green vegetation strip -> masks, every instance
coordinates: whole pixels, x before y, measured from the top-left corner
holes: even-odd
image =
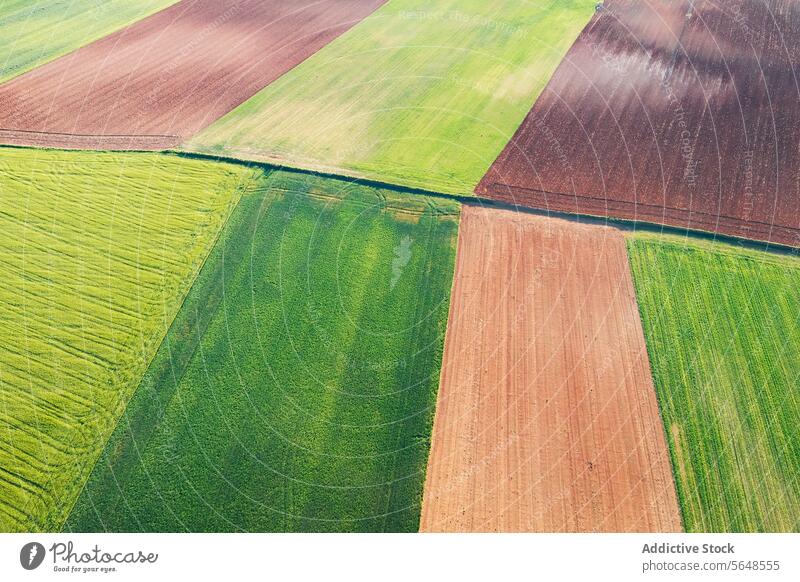
[[[705,532],[799,531],[800,527],[800,346],[800,260],[745,251],[722,245],[701,244],[693,245],[647,235],[630,238],[629,252],[656,386],[672,458],[686,531]]]
[[[469,194],[510,139],[594,10],[596,0],[569,0],[533,2],[470,0],[392,0],[364,21],[201,133],[185,146],[186,150],[264,161],[334,173],[348,174],[446,193]]]
[[[150,361],[224,223],[254,173],[242,167],[152,154],[101,154],[0,148],[0,395],[0,531],[59,530]]]
[[[416,531],[436,398],[454,262],[459,205],[449,200],[434,200],[341,181],[278,171],[263,181],[261,191],[244,196],[207,261],[67,522],[67,531]]]
[[[178,0],[106,0],[102,2],[94,0],[0,0],[0,82],[7,80],[96,40],[168,6]]]

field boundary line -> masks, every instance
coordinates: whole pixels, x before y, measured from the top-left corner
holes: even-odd
[[[763,221],[751,220],[745,222],[733,216],[721,214],[717,215],[706,212],[683,209],[675,206],[664,206],[642,203],[616,200],[583,194],[574,194],[544,190],[509,184],[496,182],[492,182],[489,186],[508,189],[510,191],[517,190],[548,195],[573,198],[579,200],[588,200],[609,203],[620,206],[679,212],[692,216],[706,216],[716,220],[728,220],[741,225],[749,224],[765,226],[771,228],[783,228],[789,230],[798,230],[797,228],[788,226],[771,224]]]
[[[60,52],[56,52],[38,62],[35,62],[32,66],[28,65],[23,66],[17,69],[12,69],[5,75],[0,77],[0,85],[5,84],[36,69],[43,67],[55,61],[65,57],[79,50],[84,47],[100,41],[108,36],[125,31],[132,27],[142,20],[149,18],[169,8],[181,0],[171,0],[170,3],[158,8],[153,9],[120,26],[86,41],[86,42]]]
[[[183,138],[177,135],[155,134],[92,134],[38,131],[17,129],[0,128],[0,145],[14,147],[24,147],[44,149],[73,150],[102,152],[113,151],[164,151],[180,143]]]
[[[630,249],[631,241],[627,236],[624,247],[627,268],[633,289],[638,321],[638,330],[641,334],[645,348],[644,353],[651,382],[650,388],[657,403],[656,408],[658,412],[659,421],[670,462],[670,476],[678,507],[678,514],[682,533],[687,533],[684,498],[683,493],[679,486],[677,474],[678,469],[677,458],[674,454],[672,441],[669,435],[661,399],[656,384],[656,376],[653,364],[655,355],[651,348],[651,342],[647,341],[644,325],[645,317],[642,306],[639,282],[634,271]]]
[[[164,155],[193,159],[213,161],[260,168],[264,170],[278,170],[296,174],[316,176],[333,180],[383,189],[398,193],[425,196],[431,198],[455,201],[461,203],[501,209],[512,210],[517,212],[564,219],[585,224],[600,224],[632,233],[647,233],[678,236],[723,244],[740,249],[749,249],[777,255],[797,256],[800,249],[800,242],[795,246],[774,242],[725,234],[702,229],[697,227],[681,227],[664,224],[644,219],[638,220],[604,216],[599,214],[584,213],[550,210],[492,199],[475,194],[450,194],[395,184],[343,173],[331,173],[305,168],[216,154],[193,152],[166,148],[158,152]],[[34,146],[17,144],[0,144],[0,148],[33,149],[64,149],[62,148],[38,148]],[[119,150],[120,152],[152,154],[153,150],[131,149]],[[83,150],[103,153],[109,150]],[[541,190],[545,194],[559,194]]]
[[[165,328],[162,336],[155,346],[157,346],[148,362],[144,373],[122,408],[118,418],[104,443],[100,453],[78,490],[69,509],[65,514],[63,522],[58,525],[58,532],[64,532],[64,527],[67,523],[76,505],[81,497],[97,466],[103,458],[108,444],[114,436],[120,425],[131,402],[142,386],[142,382],[147,375],[157,356],[161,352],[164,342],[168,339],[169,334],[201,273],[226,229],[235,210],[246,195],[255,193],[254,184],[266,178],[269,174],[262,176],[252,177],[245,188],[237,188],[239,192],[238,200],[230,206],[229,212],[209,246],[209,251],[200,263],[183,297],[180,302],[173,318]],[[197,349],[196,345],[192,353]]]
[[[585,224],[599,224],[629,232],[645,232],[676,235],[726,244],[738,248],[746,248],[774,254],[787,255],[796,255],[800,245],[796,247],[786,244],[730,235],[706,230],[696,227],[681,227],[664,224],[644,219],[638,220],[604,216],[599,214],[584,213],[550,210],[487,198],[477,194],[451,194],[398,185],[398,184],[361,177],[354,174],[325,172],[311,169],[223,155],[179,150],[166,150],[162,153],[193,159],[199,159],[276,169],[297,174],[316,176],[361,185],[377,187],[400,193],[421,195],[433,198],[453,200],[460,203],[515,211],[523,213],[559,218]],[[554,192],[539,191],[545,194],[559,195]]]
[[[90,134],[66,132],[57,132],[41,131],[18,129],[4,128],[0,128],[0,135],[7,133],[20,133],[37,135],[75,137],[98,138],[100,139],[105,138],[169,138],[181,139],[182,136],[169,134]]]
[[[453,342],[452,335],[446,332],[454,325],[455,312],[453,299],[457,281],[459,260],[459,255],[463,252],[462,247],[463,243],[461,224],[461,216],[459,213],[459,226],[456,232],[456,242],[453,257],[453,267],[449,290],[448,315],[445,323],[444,336],[439,357],[440,362],[437,382],[436,397],[432,410],[430,441],[428,453],[422,477],[423,487],[423,493],[419,503],[420,509],[418,533],[422,533],[423,521],[423,515],[425,515],[425,492],[430,486],[428,482],[429,472],[433,456],[433,447],[434,431],[441,392],[445,373],[444,354],[448,352],[448,345]]]

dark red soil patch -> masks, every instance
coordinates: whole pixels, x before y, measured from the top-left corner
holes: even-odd
[[[788,0],[608,0],[581,34],[519,130],[476,189],[479,195],[532,207],[637,220],[791,245],[800,245],[800,3]]]
[[[184,0],[154,15],[0,86],[0,143],[85,149],[162,149],[173,146],[215,121],[377,9],[386,0]]]

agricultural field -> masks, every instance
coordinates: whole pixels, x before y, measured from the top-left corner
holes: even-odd
[[[794,258],[743,251],[738,248],[645,236],[631,237],[628,246],[656,387],[670,448],[686,531],[719,532],[800,531],[800,441],[797,428],[800,423],[800,352],[800,261]]]
[[[724,3],[686,0],[607,0],[574,44],[535,106],[476,191],[479,195],[537,208],[638,220],[800,247],[800,203],[796,173],[800,160],[797,137],[800,126],[797,74],[800,49],[800,21],[795,4],[784,0],[731,0]]]
[[[178,0],[107,0],[103,2],[91,0],[0,0],[0,83],[91,42],[168,6]]]
[[[0,0],[0,510],[0,532],[800,532],[800,101],[800,0],[496,0]]]
[[[467,532],[567,532],[680,531],[681,521],[666,442],[654,390],[622,233],[614,229],[510,211],[463,205],[453,293],[421,520],[422,531]]]
[[[17,78],[0,87],[0,143],[6,144],[79,149],[154,150],[171,148],[231,110],[382,5],[385,0],[241,0],[233,3],[214,0],[184,0],[154,15]]]
[[[469,194],[510,138],[595,9],[595,0],[569,0],[539,3],[507,1],[489,3],[484,0],[393,0],[334,42],[188,142],[185,150],[264,161],[321,171],[358,176],[439,192]]]
[[[0,194],[3,199],[0,227],[0,440],[0,531],[54,531],[62,524],[122,412],[140,380],[239,194],[250,182],[252,172],[239,167],[147,154],[74,153],[0,148]]]
[[[416,531],[438,384],[458,226],[459,204],[295,173],[275,172],[262,182],[258,192],[243,197],[107,446],[65,527],[72,531]]]

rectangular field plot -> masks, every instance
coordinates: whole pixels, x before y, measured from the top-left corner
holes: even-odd
[[[629,251],[659,400],[669,442],[685,526],[688,531],[715,532],[799,531],[800,527],[800,383],[800,260],[737,250],[732,247],[684,245],[681,241],[643,237],[630,239]]]
[[[0,4],[0,83],[80,47],[135,21],[172,4],[178,0],[107,0],[100,2],[93,0],[3,0]]]
[[[625,241],[620,231],[520,213],[463,206],[452,301],[421,521],[422,531],[532,531],[541,532],[646,531],[680,531],[679,510],[626,255]]]
[[[798,178],[800,117],[798,97],[800,66],[800,13],[796,3],[785,0],[606,0],[563,60],[542,95],[475,192],[482,196],[537,208],[650,222],[800,247]]]
[[[140,380],[242,188],[250,184],[251,172],[237,167],[149,154],[106,154],[0,149],[0,418],[0,531],[59,530],[130,397]]]
[[[530,2],[471,0],[392,0],[346,34],[191,140],[186,149],[370,178],[429,190],[469,194],[501,151],[594,11],[595,0],[562,0],[558,2]]]
[[[407,196],[342,181],[278,172],[267,178],[260,193],[243,197],[197,280],[66,524],[70,531],[413,531],[417,529],[449,301],[459,209],[454,202]]]
[[[386,0],[183,0],[167,9],[0,86],[0,143],[8,144],[79,149],[130,150],[155,150],[171,148],[228,112],[305,59],[381,5]]]

